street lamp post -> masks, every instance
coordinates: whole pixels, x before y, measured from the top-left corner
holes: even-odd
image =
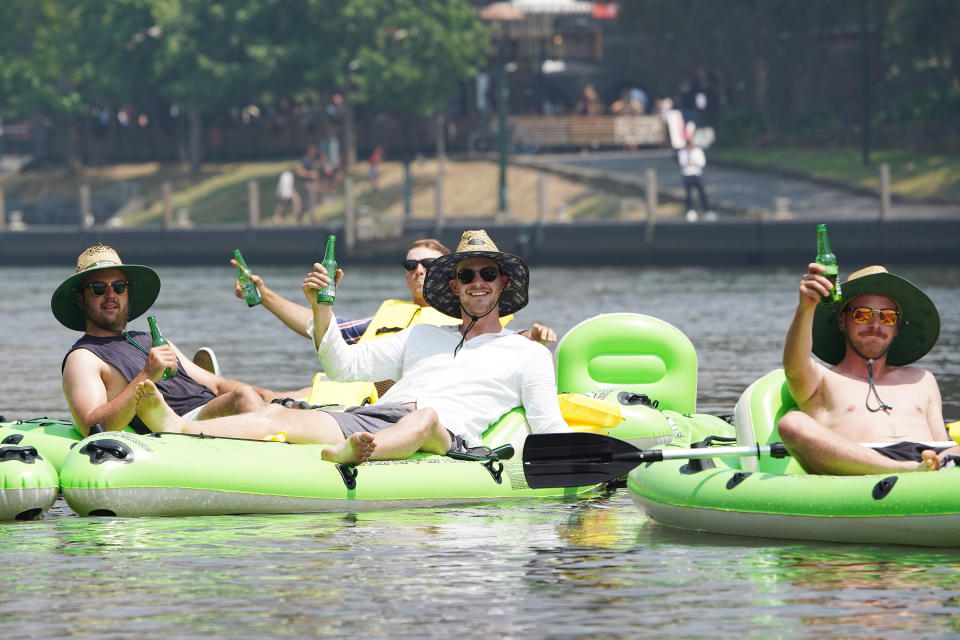
[[[498,134],[497,138],[498,148],[499,180],[499,188],[498,211],[502,214],[507,213],[507,168],[509,148],[509,132],[507,126],[507,110],[509,90],[506,80],[504,35],[501,30],[498,38],[497,57],[497,94]]]

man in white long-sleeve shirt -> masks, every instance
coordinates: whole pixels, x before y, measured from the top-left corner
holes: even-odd
[[[565,432],[569,429],[561,416],[551,356],[545,347],[501,326],[499,316],[516,312],[527,304],[529,269],[520,257],[499,251],[483,230],[465,232],[456,252],[438,258],[428,270],[423,295],[434,308],[462,320],[462,325],[450,327],[417,325],[376,341],[347,345],[337,329],[331,307],[316,303],[316,291],[330,283],[331,277],[319,263],[304,281],[303,290],[313,309],[315,345],[328,377],[337,380],[397,379],[396,383],[376,404],[351,408],[344,412],[295,410],[271,404],[256,413],[203,422],[204,434],[260,438],[283,429],[291,442],[332,444],[323,451],[326,460],[354,465],[367,459],[404,459],[418,450],[442,454],[479,445],[484,430],[506,411],[522,405],[533,433]],[[196,427],[171,415],[146,383],[141,387],[138,414],[151,429],[192,432]]]
[[[685,200],[687,212],[686,216],[689,221],[696,221],[699,216],[693,206],[692,192],[694,188],[698,191],[701,206],[704,212],[705,217],[709,219],[713,217],[713,213],[709,208],[708,202],[702,179],[703,171],[706,165],[706,159],[703,150],[695,145],[693,135],[689,134],[686,138],[686,146],[678,151],[678,159],[681,169],[685,191]]]

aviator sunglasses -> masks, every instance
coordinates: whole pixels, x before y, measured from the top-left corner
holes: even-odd
[[[858,324],[865,324],[870,323],[875,312],[881,325],[888,326],[893,326],[897,324],[900,313],[898,310],[890,308],[878,309],[873,309],[865,307],[856,307],[847,309],[852,316],[854,322]]]
[[[486,282],[492,282],[497,279],[500,273],[498,268],[493,266],[489,266],[481,268],[477,271],[473,269],[467,268],[462,269],[457,273],[456,278],[460,283],[465,285],[473,282],[477,274]]]
[[[90,288],[92,293],[96,297],[103,296],[106,292],[108,286],[112,287],[114,292],[118,295],[122,295],[126,292],[127,288],[130,283],[127,281],[118,280],[108,284],[101,281],[94,281],[85,286],[81,289]]]
[[[401,264],[406,271],[411,272],[415,270],[418,264],[422,265],[427,270],[437,258],[425,258],[423,259],[406,259],[401,262]]]

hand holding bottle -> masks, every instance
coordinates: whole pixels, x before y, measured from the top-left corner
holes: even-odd
[[[250,279],[256,287],[258,291],[262,291],[266,287],[261,277],[257,274],[250,272],[249,277]],[[236,297],[244,300],[246,296],[239,280],[236,280],[234,292]],[[231,258],[230,262],[234,267],[238,266],[235,259]]]
[[[154,316],[148,316],[147,320],[151,332],[152,340],[152,347],[145,365],[145,373],[150,363],[151,358],[156,351],[157,358],[166,365],[160,377],[165,380],[178,375],[176,355],[161,332]],[[148,372],[151,376],[151,380],[158,381]],[[169,361],[172,355],[172,363]]]
[[[313,263],[313,270],[305,278],[302,285],[302,289],[307,300],[311,304],[318,303],[318,297],[319,293],[331,285],[337,286],[341,281],[343,276],[343,272],[339,267],[336,271],[335,279],[330,276],[322,263]]]

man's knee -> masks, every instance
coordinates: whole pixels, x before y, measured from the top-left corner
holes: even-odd
[[[802,436],[805,427],[811,419],[804,413],[800,411],[791,411],[784,415],[779,421],[777,425],[777,429],[781,439],[785,442],[790,442],[795,441]]]
[[[231,401],[237,413],[250,412],[260,408],[265,404],[259,393],[252,387],[248,385],[239,385],[230,392],[232,397]]]

